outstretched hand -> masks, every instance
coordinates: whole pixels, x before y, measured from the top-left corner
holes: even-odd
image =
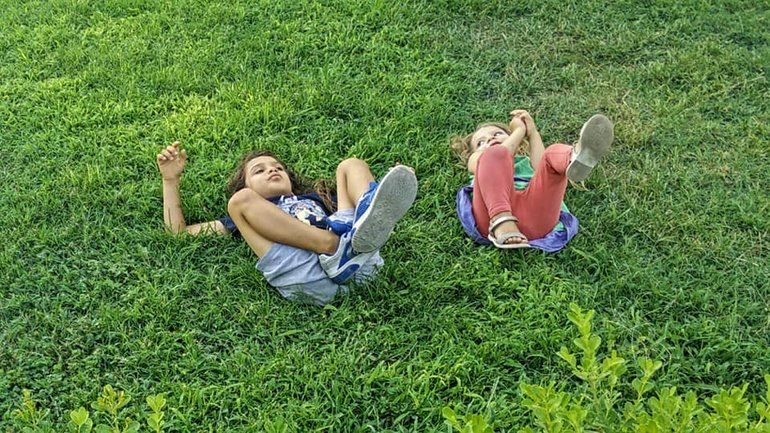
[[[180,141],[176,141],[157,154],[156,160],[158,167],[163,179],[174,180],[180,178],[186,164],[186,159],[187,157],[185,149],[179,149]]]

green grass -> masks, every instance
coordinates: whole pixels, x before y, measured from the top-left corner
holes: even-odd
[[[770,175],[770,86],[770,6],[757,1],[701,2],[526,2],[462,0],[387,2],[379,0],[307,1],[160,2],[135,0],[2,2],[0,10],[0,427],[9,426],[23,388],[29,388],[54,422],[66,421],[68,410],[93,402],[105,383],[127,391],[139,402],[153,393],[168,393],[172,431],[263,431],[267,421],[285,420],[292,431],[446,431],[439,410],[446,404],[478,412],[493,400],[501,431],[513,430],[523,419],[518,382],[566,381],[568,370],[554,354],[574,336],[565,316],[570,301],[596,310],[598,334],[624,357],[650,356],[665,362],[657,383],[708,393],[719,387],[747,382],[759,394],[762,372],[770,372]],[[324,309],[287,303],[263,282],[247,245],[227,238],[173,237],[163,232],[160,178],[153,162],[156,151],[175,139],[183,140],[191,158],[181,186],[187,221],[209,220],[226,214],[225,184],[240,154],[254,148],[271,148],[307,177],[332,177],[336,162],[350,155],[366,159],[378,175],[396,162],[414,165],[421,183],[417,202],[382,252],[387,264],[379,281]],[[531,110],[546,142],[571,142],[588,116],[602,111],[616,121],[616,145],[609,159],[588,182],[589,191],[569,190],[565,200],[582,222],[580,235],[560,254],[505,252],[476,247],[464,236],[454,213],[454,192],[468,177],[447,150],[447,138],[486,120],[502,120],[514,106]]]

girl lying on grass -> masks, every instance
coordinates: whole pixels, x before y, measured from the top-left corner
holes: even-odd
[[[337,293],[346,293],[348,289],[344,284],[350,280],[361,283],[372,279],[383,263],[379,250],[387,240],[397,222],[408,210],[416,196],[417,181],[412,169],[402,165],[395,166],[377,184],[364,160],[350,158],[343,161],[336,168],[336,204],[331,198],[331,192],[324,182],[316,182],[316,188],[309,188],[291,172],[279,158],[267,151],[257,151],[245,154],[228,186],[231,196],[228,203],[229,217],[193,225],[186,225],[179,199],[179,186],[181,175],[187,161],[186,151],[179,148],[179,141],[161,150],[156,159],[163,181],[164,222],[171,232],[196,234],[209,232],[240,235],[259,258],[256,265],[268,282],[286,298],[323,305],[331,301]]]
[[[478,244],[490,244],[503,249],[534,247],[549,252],[559,251],[577,232],[578,222],[562,203],[568,181],[580,182],[585,180],[597,163],[608,151],[614,137],[613,124],[607,117],[599,114],[592,117],[583,125],[577,145],[553,144],[545,148],[535,122],[526,110],[514,110],[509,125],[498,123],[483,123],[470,135],[452,137],[450,145],[465,163],[473,178],[471,185],[461,188],[457,196],[457,211],[464,229]],[[529,158],[517,154],[524,139],[529,143]]]

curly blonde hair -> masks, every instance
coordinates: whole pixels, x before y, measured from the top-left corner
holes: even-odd
[[[476,131],[482,128],[490,126],[498,127],[510,136],[511,131],[508,125],[497,122],[487,122],[485,123],[479,124],[475,130],[466,136],[455,135],[450,138],[450,149],[456,154],[463,164],[466,164],[470,156],[473,152],[471,140]],[[524,155],[529,155],[529,145],[528,140],[524,139],[518,149],[518,153]]]

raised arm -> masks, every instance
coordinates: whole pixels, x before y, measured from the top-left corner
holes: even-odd
[[[545,150],[543,142],[536,125],[530,114],[525,110],[514,110],[509,114],[514,118],[518,118],[522,120],[526,127],[526,137],[529,143],[530,151],[530,162],[532,167],[536,169]]]
[[[212,221],[190,225],[186,224],[180,202],[179,187],[182,173],[186,164],[187,158],[186,150],[179,149],[180,141],[176,141],[164,149],[157,155],[156,160],[162,178],[163,192],[163,205],[164,223],[171,232],[176,234],[186,232],[191,234],[208,233],[229,234],[227,230],[220,221]]]

